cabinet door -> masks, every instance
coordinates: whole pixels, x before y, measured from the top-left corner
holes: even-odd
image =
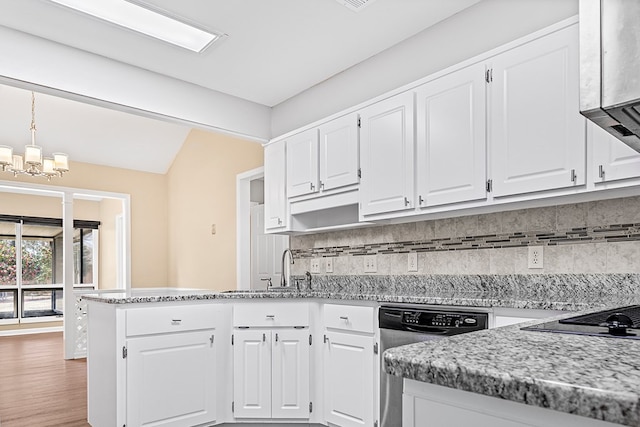
[[[575,25],[508,51],[492,59],[490,91],[490,134],[493,188],[495,196],[501,196],[575,186],[585,184],[585,154],[586,150],[585,121],[579,112],[578,27]]]
[[[377,103],[362,110],[360,115],[361,119],[361,161],[362,175],[360,187],[361,199],[361,214],[367,215],[411,209],[414,207],[412,197],[414,193],[414,147],[415,143],[414,126],[414,92],[408,92]]]
[[[342,427],[357,427],[364,426],[369,427],[374,425],[374,401],[375,397],[374,380],[376,373],[374,367],[373,337],[334,332],[327,332],[324,355],[324,399],[325,417],[327,421]]]
[[[272,331],[272,418],[309,418],[310,386],[310,376],[309,363],[310,359],[309,329],[281,329]]]
[[[592,176],[593,182],[598,183],[630,178],[640,177],[640,154],[625,144],[596,125],[589,122],[587,130],[588,137],[591,141],[593,149],[593,161]]]
[[[258,330],[234,330],[234,337],[234,417],[239,418],[271,418],[271,335],[270,331]]]
[[[328,190],[359,183],[358,173],[359,158],[357,114],[354,113],[334,120],[319,127],[320,141],[320,187],[324,190]]]
[[[199,331],[134,338],[127,341],[127,425],[140,426],[152,425],[175,426],[194,425],[216,421],[216,341],[213,331]]]
[[[286,140],[287,150],[286,162],[287,168],[287,194],[289,198],[307,194],[315,193],[319,191],[318,176],[318,130],[314,128],[293,136]]]
[[[480,199],[486,198],[486,145],[485,68],[484,64],[477,64],[427,83],[417,90],[417,152],[418,204],[422,206],[431,206]]]
[[[268,230],[287,228],[287,209],[286,186],[285,141],[278,141],[264,147],[264,166],[265,170],[264,181],[265,213],[265,229]]]

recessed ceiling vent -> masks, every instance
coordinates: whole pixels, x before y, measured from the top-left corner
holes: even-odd
[[[376,0],[335,0],[339,3],[345,6],[351,10],[357,12],[361,11],[363,9],[367,6],[374,2]]]

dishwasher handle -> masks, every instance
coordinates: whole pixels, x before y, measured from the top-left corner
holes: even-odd
[[[427,327],[411,326],[405,325],[405,330],[412,332],[422,333],[426,333],[436,335],[446,335],[449,331],[450,330],[444,329],[431,327]]]

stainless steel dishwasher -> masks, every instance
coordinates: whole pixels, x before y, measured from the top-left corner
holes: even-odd
[[[380,306],[379,313],[379,323],[382,355],[386,349],[409,344],[440,339],[446,337],[480,330],[488,328],[488,310],[469,308],[469,309],[429,307],[414,305]],[[384,362],[381,360],[380,387],[380,413],[381,427],[402,427],[402,378],[387,374],[384,370]]]

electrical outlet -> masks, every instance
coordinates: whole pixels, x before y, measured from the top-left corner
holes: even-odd
[[[311,273],[320,273],[320,259],[318,258],[313,258],[312,260],[311,258],[310,267]]]
[[[411,252],[409,253],[408,254],[408,260],[407,271],[410,272],[417,272],[418,270],[418,253],[416,252]]]
[[[373,273],[377,272],[377,262],[376,255],[368,255],[363,257],[364,259],[364,272],[367,273]]]
[[[543,246],[529,246],[528,249],[528,269],[543,269]]]
[[[333,273],[333,258],[329,257],[327,259],[326,257],[326,262],[325,269],[326,273]]]

